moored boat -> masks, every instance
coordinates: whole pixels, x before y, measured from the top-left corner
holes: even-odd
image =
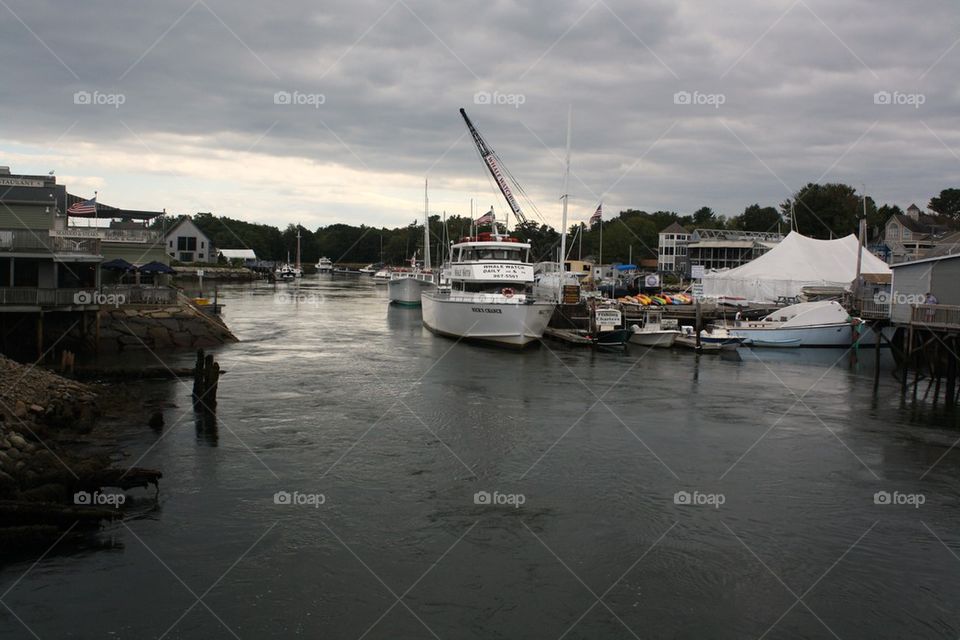
[[[325,257],[321,257],[318,261],[316,265],[316,270],[321,273],[325,273],[329,272],[333,270],[333,263],[329,258]]]
[[[731,336],[739,337],[747,344],[771,346],[778,343],[782,346],[817,347],[848,347],[857,342],[864,344],[873,344],[876,339],[872,329],[862,323],[859,319],[851,318],[846,309],[836,301],[821,301],[795,304],[784,307],[757,321],[739,321],[727,328]],[[794,345],[789,343],[799,341]]]
[[[668,348],[673,344],[680,332],[677,328],[676,320],[663,320],[661,311],[650,309],[644,312],[641,325],[633,325],[630,339],[631,343],[649,347]]]
[[[532,294],[533,267],[529,260],[530,245],[509,237],[498,236],[490,233],[481,233],[474,237],[466,237],[451,247],[452,257],[450,273],[451,290],[424,291],[421,298],[424,325],[435,334],[521,348],[541,338],[556,305],[554,301],[537,300]]]

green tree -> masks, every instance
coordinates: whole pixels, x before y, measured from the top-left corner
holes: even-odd
[[[758,204],[752,204],[745,208],[743,213],[730,219],[727,224],[727,228],[745,231],[764,232],[776,232],[780,227],[782,220],[780,213],[773,207],[762,207]]]
[[[862,213],[862,201],[854,188],[846,184],[832,183],[824,185],[809,183],[795,194],[793,198],[786,201],[780,205],[784,216],[789,218],[792,204],[798,231],[804,235],[817,238],[826,239],[833,237],[842,237],[858,231],[858,219]]]
[[[720,229],[724,228],[724,219],[719,216],[709,207],[704,206],[693,213],[692,220],[693,225],[697,228],[701,228]]]
[[[938,196],[934,197],[929,201],[928,208],[941,216],[955,220],[960,219],[960,189],[952,188],[942,190]]]

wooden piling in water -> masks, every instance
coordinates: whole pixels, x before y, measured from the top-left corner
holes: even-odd
[[[220,366],[214,359],[212,354],[206,355],[203,349],[198,349],[197,355],[192,396],[195,410],[210,414],[215,414],[217,403],[216,397],[220,373]]]

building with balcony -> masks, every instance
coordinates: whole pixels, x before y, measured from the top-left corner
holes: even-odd
[[[685,271],[685,265],[687,253],[687,243],[691,235],[680,223],[675,222],[659,232],[658,243],[657,271],[664,273],[675,273],[683,275]]]
[[[67,212],[71,205],[84,199],[69,194],[53,175],[12,174],[8,167],[0,167],[0,315],[0,352],[21,355],[34,347],[42,354],[45,332],[53,339],[79,325],[83,334],[95,323],[98,307],[96,293],[116,276],[99,268],[104,261],[120,256],[135,264],[166,259],[162,243],[162,234],[147,229],[146,223],[163,212],[131,211],[98,204],[85,225],[78,225]],[[136,222],[137,228],[106,226],[116,224]]]
[[[887,222],[884,229],[884,243],[890,248],[889,261],[895,263],[915,260],[928,257],[943,237],[950,233],[951,229],[933,216],[923,213],[916,204],[912,204],[905,214],[894,214]]]
[[[778,244],[783,238],[782,234],[770,232],[760,232],[720,229],[697,229],[690,236],[686,246],[687,273],[689,273],[689,265],[702,265],[705,271],[739,267],[763,255]]]

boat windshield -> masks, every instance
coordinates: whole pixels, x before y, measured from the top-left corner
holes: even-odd
[[[463,249],[461,261],[480,261],[482,260],[524,262],[524,248],[475,247]]]

